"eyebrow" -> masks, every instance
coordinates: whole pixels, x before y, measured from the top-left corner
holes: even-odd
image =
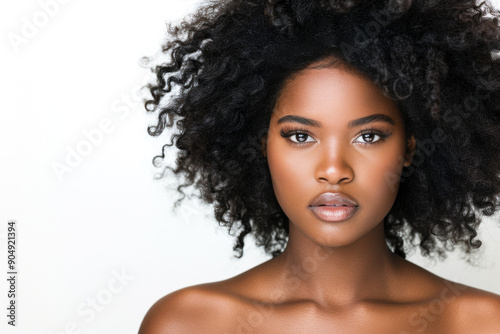
[[[348,124],[349,127],[355,127],[363,125],[368,123],[375,122],[384,122],[395,126],[395,122],[390,116],[383,114],[375,114],[350,121]],[[317,127],[321,127],[321,123],[315,120],[299,116],[293,115],[286,115],[278,120],[277,123],[278,124],[286,122],[295,122],[306,125]]]

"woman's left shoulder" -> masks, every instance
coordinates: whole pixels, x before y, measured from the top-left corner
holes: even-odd
[[[442,292],[444,295],[447,288],[450,294],[456,294],[456,299],[450,305],[453,311],[448,313],[449,320],[453,323],[453,326],[461,333],[480,333],[484,334],[495,333],[500,333],[500,296],[494,293],[457,283],[449,281],[445,283],[446,287]]]
[[[421,325],[423,330],[432,322],[435,326],[435,333],[463,333],[500,334],[500,295],[490,292],[448,280],[408,261],[403,261],[407,279],[417,292],[413,297],[417,300],[424,301],[424,307],[420,301],[415,308],[412,319],[415,325]]]

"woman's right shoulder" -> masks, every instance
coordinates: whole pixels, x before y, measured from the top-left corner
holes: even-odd
[[[211,283],[187,287],[173,292],[163,297],[153,304],[146,314],[140,327],[139,334],[194,333],[200,332],[205,333],[217,333],[234,332],[228,328],[231,324],[230,319],[234,319],[233,315],[237,312],[239,303],[235,297],[221,289],[218,284]]]

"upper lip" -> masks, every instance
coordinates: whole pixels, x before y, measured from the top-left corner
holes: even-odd
[[[337,193],[330,192],[326,192],[321,194],[312,201],[310,205],[311,207],[316,206],[322,206],[320,205],[330,206],[335,205],[340,206],[344,205],[345,206],[358,206],[357,202],[348,196],[342,193],[336,192]]]

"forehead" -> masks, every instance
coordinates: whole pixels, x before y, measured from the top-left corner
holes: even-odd
[[[368,79],[355,71],[342,67],[318,67],[313,65],[296,73],[286,80],[278,97],[273,113],[273,117],[279,117],[283,115],[296,113],[321,116],[330,116],[339,117],[343,115],[354,116],[369,113],[384,113],[396,118],[402,117],[395,102],[383,94],[382,90]]]

